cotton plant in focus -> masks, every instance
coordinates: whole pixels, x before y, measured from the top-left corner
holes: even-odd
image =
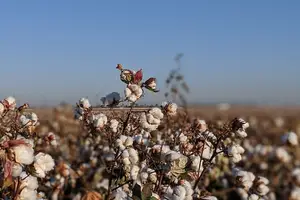
[[[36,152],[36,148],[38,137],[39,137],[36,129],[39,125],[39,121],[38,116],[34,113],[26,112],[26,109],[30,106],[27,104],[17,107],[15,98],[9,97],[1,101],[0,108],[1,115],[0,120],[0,153],[1,159],[0,163],[1,167],[1,188],[0,197],[4,199],[10,199],[11,196],[15,199],[33,200],[38,198],[37,192],[39,187],[38,178],[44,178],[48,173],[54,169],[55,163],[51,155],[41,152]],[[39,138],[44,145],[49,145],[44,137]]]

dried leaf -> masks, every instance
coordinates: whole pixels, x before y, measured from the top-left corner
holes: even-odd
[[[141,70],[140,68],[139,72],[138,70],[134,76],[134,83],[137,84],[141,82],[143,78],[142,68]]]

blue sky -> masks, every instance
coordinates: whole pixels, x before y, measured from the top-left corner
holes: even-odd
[[[174,56],[179,52],[185,53],[182,62],[184,75],[191,88],[189,102],[230,101],[251,101],[273,103],[300,103],[300,97],[300,11],[300,2],[296,0],[285,1],[269,0],[242,1],[238,0],[220,1],[191,0],[187,1],[167,0],[161,1],[115,0],[107,1],[95,0],[85,1],[67,0],[39,1],[0,1],[0,98],[13,94],[22,102],[27,101],[36,104],[55,104],[63,100],[73,103],[82,96],[87,96],[95,103],[96,98],[112,91],[123,92],[124,85],[119,81],[119,74],[115,67],[117,63],[122,63],[125,67],[135,69],[142,68],[146,77],[155,76],[158,80],[158,86],[163,90],[162,94],[147,94],[145,101],[157,103],[163,100],[164,82],[170,70],[175,67]]]

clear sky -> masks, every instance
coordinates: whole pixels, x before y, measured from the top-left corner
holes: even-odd
[[[124,85],[119,81],[119,72],[115,69],[116,63],[122,63],[127,68],[137,69],[142,68],[146,77],[155,76],[158,80],[158,86],[163,90],[162,94],[146,94],[146,100],[157,104],[162,100],[165,89],[164,81],[168,73],[175,65],[173,58],[178,53],[185,53],[182,62],[184,75],[191,88],[190,102],[229,101],[250,101],[274,103],[300,103],[300,1],[256,0],[251,1],[233,0],[224,1],[192,0],[183,1],[173,0],[155,0],[151,1],[139,0],[119,0],[103,1],[99,0],[79,1],[75,0],[27,1],[12,1],[0,1],[0,98],[13,94],[22,102],[27,101],[36,104],[54,104],[63,100],[73,103],[81,97],[88,96],[92,102],[109,92],[117,91],[123,94]]]

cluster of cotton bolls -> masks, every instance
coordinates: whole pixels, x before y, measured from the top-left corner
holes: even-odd
[[[167,199],[181,200],[183,199],[188,200],[192,200],[193,198],[194,191],[192,187],[191,183],[185,180],[181,180],[178,185],[173,188],[169,188],[166,193],[165,196]]]
[[[246,192],[247,193],[245,193],[241,191],[239,192],[242,198],[245,199],[257,200],[264,196],[268,194],[270,190],[268,186],[269,182],[268,178],[257,176],[259,177],[255,177],[255,176],[252,172],[244,171],[240,169],[234,167],[233,172],[233,176],[235,177],[237,185],[242,187]]]
[[[164,115],[160,108],[152,108],[151,110],[146,113],[142,113],[140,117],[140,124],[142,128],[148,131],[153,131],[157,129],[161,122],[161,119],[163,119]]]
[[[50,171],[54,169],[55,163],[51,155],[42,152],[36,153],[35,151],[37,140],[33,140],[37,137],[33,135],[35,127],[39,125],[38,116],[34,113],[23,113],[24,109],[28,107],[28,103],[16,109],[16,101],[14,97],[9,97],[1,101],[0,108],[1,114],[7,113],[11,111],[15,111],[5,116],[11,118],[14,123],[10,124],[0,123],[0,128],[5,127],[7,128],[8,132],[0,137],[0,149],[1,165],[3,170],[4,178],[3,176],[4,183],[1,187],[3,192],[8,195],[3,197],[8,197],[14,193],[16,198],[24,200],[35,200],[42,194],[38,194],[37,190],[39,186],[38,183],[37,178],[45,178]],[[54,134],[49,135],[49,144],[55,146],[55,142],[53,142],[55,138]],[[47,143],[46,138],[39,138],[42,142]],[[10,133],[9,130],[15,130]],[[2,119],[3,115],[0,119]]]

